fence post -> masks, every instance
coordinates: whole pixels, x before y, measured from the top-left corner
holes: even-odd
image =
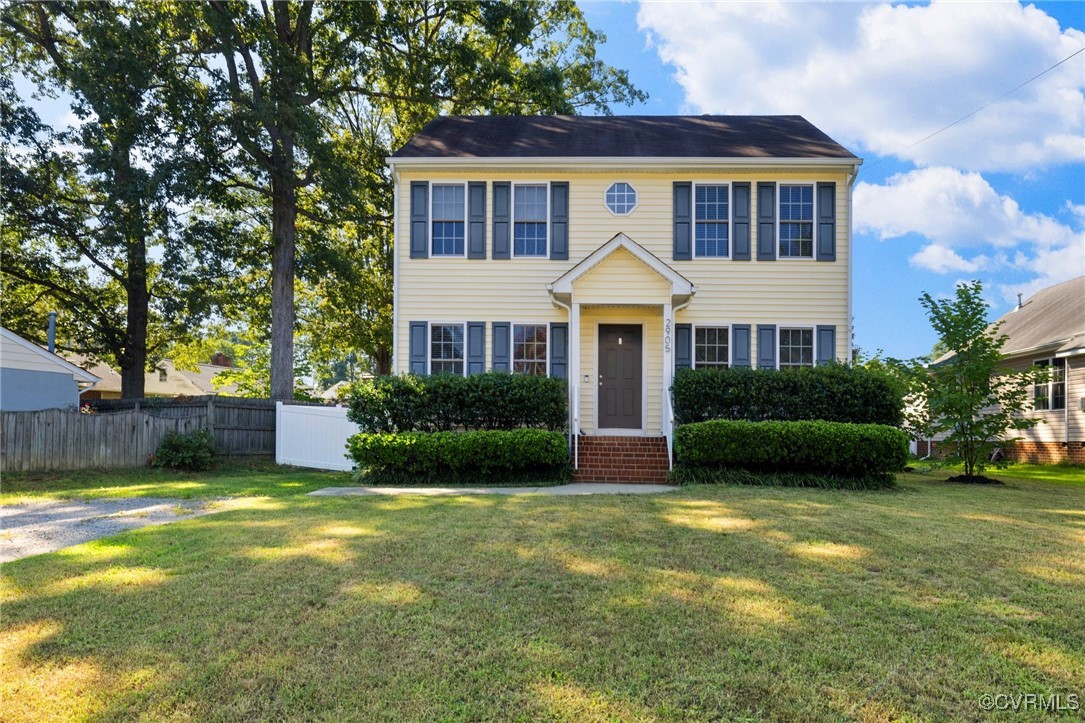
[[[207,402],[207,415],[206,422],[207,428],[217,449],[218,446],[217,441],[215,438],[215,414],[214,397],[209,395]]]

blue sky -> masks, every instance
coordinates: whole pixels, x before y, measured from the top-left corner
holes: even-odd
[[[642,106],[613,108],[616,113],[801,114],[865,159],[854,193],[854,342],[867,352],[906,358],[928,353],[936,339],[917,299],[923,291],[947,296],[959,280],[981,279],[994,318],[1010,310],[1017,296],[1085,273],[1085,52],[925,142],[915,143],[1005,94],[1085,46],[1085,3],[947,2],[916,4],[861,2],[758,2],[581,2],[589,24],[609,38],[598,54],[609,64],[629,70],[633,82],[651,96]]]

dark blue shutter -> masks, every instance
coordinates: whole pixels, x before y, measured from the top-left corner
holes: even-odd
[[[550,259],[555,260],[565,260],[569,259],[568,236],[568,222],[569,188],[568,182],[552,182],[550,186],[551,194],[551,215],[550,224],[551,228],[550,251]]]
[[[732,325],[731,330],[732,335],[731,344],[732,366],[747,368],[751,367],[751,328],[749,324],[743,325]]]
[[[692,260],[692,217],[693,211],[692,182],[673,182],[673,260]]]
[[[816,260],[821,261],[835,261],[836,257],[835,250],[836,243],[835,234],[835,209],[836,203],[835,182],[817,183],[817,206],[818,210],[817,237],[817,247]]]
[[[427,346],[428,326],[427,322],[413,322],[409,322],[409,373],[423,375],[427,373]]]
[[[751,260],[750,236],[751,188],[751,183],[734,183],[732,187],[733,199],[733,229],[732,233],[733,241],[732,260]]]
[[[776,366],[776,325],[757,325],[757,365],[759,369],[774,369]]]
[[[510,232],[511,210],[511,184],[507,182],[494,182],[492,186],[493,200],[493,240],[492,259],[511,259]]]
[[[468,186],[468,212],[469,226],[467,255],[469,259],[486,259],[486,182],[470,182]]]
[[[693,356],[693,333],[691,324],[675,324],[674,348],[675,352],[675,369],[691,368]]]
[[[568,352],[569,336],[567,323],[550,323],[550,376],[555,378],[568,379]]]
[[[776,252],[775,226],[776,218],[776,184],[771,183],[758,183],[757,188],[758,249],[757,254],[757,260],[776,260]]]
[[[509,322],[493,322],[491,326],[492,336],[492,359],[491,366],[493,371],[511,371],[510,358],[511,343],[510,342],[511,326]]]
[[[481,374],[485,372],[485,322],[467,322],[466,352],[467,360],[467,375]]]
[[[832,364],[836,359],[835,353],[836,337],[835,326],[828,325],[824,326],[820,325],[816,327],[817,341],[817,365]]]
[[[429,225],[428,182],[410,182],[410,214],[411,218],[410,233],[410,258],[427,258],[429,254],[428,235]]]

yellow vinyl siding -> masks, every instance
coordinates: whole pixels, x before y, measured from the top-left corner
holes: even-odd
[[[641,304],[648,303],[661,304],[670,302],[670,284],[624,249],[619,249],[574,283],[573,300],[581,304]]]
[[[699,289],[690,306],[676,314],[676,323],[712,324],[717,323],[836,325],[836,358],[844,359],[850,327],[848,308],[847,176],[844,170],[759,169],[709,172],[702,169],[631,173],[623,171],[590,172],[589,168],[530,171],[493,168],[461,172],[400,169],[397,226],[398,285],[397,334],[394,368],[404,372],[408,366],[408,326],[410,321],[567,321],[568,313],[550,301],[547,285],[621,231],[690,280]],[[672,258],[672,183],[677,180],[699,182],[751,182],[753,192],[752,209],[756,209],[757,181],[801,182],[834,181],[837,185],[836,232],[836,262],[822,262],[806,259],[736,261],[706,258],[675,262]],[[464,258],[409,259],[410,206],[409,187],[410,181],[569,181],[569,261],[531,258],[471,260]],[[627,216],[614,216],[604,207],[604,190],[615,181],[629,181],[638,192],[638,206]],[[492,254],[492,185],[487,186],[486,254]],[[757,223],[751,223],[751,246],[756,257]],[[490,329],[487,323],[487,365],[490,357]],[[624,289],[623,299],[637,289]]]
[[[645,414],[645,433],[649,436],[660,436],[660,407],[662,388],[662,346],[663,332],[661,307],[620,307],[586,306],[581,308],[580,345],[580,377],[576,382],[580,386],[581,413],[580,426],[588,435],[596,431],[596,399],[598,388],[598,324],[622,323],[643,324],[645,391],[643,403]],[[586,375],[588,382],[582,381]]]

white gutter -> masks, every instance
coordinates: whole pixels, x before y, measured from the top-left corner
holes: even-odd
[[[591,165],[594,171],[596,166],[645,167],[690,167],[745,166],[752,167],[775,166],[850,166],[855,174],[863,161],[857,158],[820,158],[734,157],[635,157],[627,156],[589,157],[566,156],[544,157],[482,157],[425,156],[421,157],[387,157],[386,161],[390,167],[453,166],[464,168],[472,166],[530,165],[534,167],[579,166]]]
[[[853,355],[853,327],[854,323],[853,308],[853,272],[854,264],[853,223],[853,189],[858,173],[858,163],[849,175],[848,183],[847,228],[847,251],[848,255],[847,284],[847,307],[848,325],[846,331],[846,356],[845,363],[851,364]]]
[[[393,210],[393,344],[390,371],[393,375],[397,373],[396,364],[399,352],[398,343],[398,329],[399,307],[398,301],[399,283],[399,259],[400,251],[398,235],[399,227],[398,221],[399,201],[399,175],[392,164],[388,164],[392,176],[394,193]]]
[[[574,370],[570,368],[567,375],[569,384],[569,391],[568,395],[570,408],[570,415],[569,444],[572,451],[574,470],[578,469],[579,413],[578,379],[574,377],[574,372],[579,377],[579,368]],[[572,306],[559,301],[551,292],[550,297],[554,304],[566,310],[568,315],[569,337],[568,341],[570,357],[574,342],[572,338]],[[580,340],[578,339],[574,341],[579,346]],[[551,285],[547,284],[549,291]]]

